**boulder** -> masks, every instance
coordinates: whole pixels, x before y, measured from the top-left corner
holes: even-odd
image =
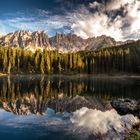
[[[140,109],[139,102],[135,100],[129,99],[119,99],[111,101],[111,104],[114,109],[121,115],[132,114],[136,116],[140,116]]]

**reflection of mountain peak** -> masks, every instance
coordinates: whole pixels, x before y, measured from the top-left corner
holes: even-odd
[[[0,107],[15,114],[42,114],[46,111],[47,107],[53,108],[56,112],[59,111],[74,111],[80,107],[86,106],[90,108],[101,107],[101,109],[104,104],[98,99],[109,100],[113,98],[121,98],[122,96],[125,98],[133,98],[138,99],[139,97],[140,86],[135,84],[135,79],[128,80],[127,78],[122,79],[118,78],[119,79],[109,78],[110,79],[102,78],[88,78],[84,76],[79,77],[73,76],[49,76],[51,77],[45,76],[32,75],[24,76],[17,76],[15,75],[10,77],[0,77]],[[85,97],[77,96],[75,95],[86,95]],[[136,93],[134,94],[131,93]]]
[[[43,101],[41,97],[38,99],[36,99],[34,95],[29,96],[31,97],[27,97],[22,99],[12,100],[8,102],[1,102],[1,108],[2,108],[7,111],[12,112],[15,114],[20,115],[36,114],[39,115],[39,114],[43,114],[43,111],[44,113],[46,109],[47,111],[47,101]]]
[[[105,106],[109,104],[107,104],[104,102],[94,97],[95,98],[91,97],[87,96],[87,97],[77,95],[74,97],[67,97],[59,98],[55,98],[49,101],[48,104],[49,107],[54,109],[57,112],[65,112],[65,111],[69,112],[73,112],[77,110],[78,109],[83,108],[81,107],[86,107],[94,109],[104,110],[108,108],[110,108],[110,106]]]
[[[46,101],[43,100],[41,96],[37,99],[34,95],[30,95],[28,98],[28,96],[24,98],[20,99],[13,100],[9,101],[5,102],[7,101],[0,102],[0,104],[1,108],[9,112],[12,112],[17,115],[27,115],[31,114],[42,115],[47,109],[47,107],[54,109],[57,112],[65,112],[65,111],[70,112],[77,111],[75,110],[79,109],[83,107],[86,107],[94,109],[104,110],[106,109],[102,101],[99,100],[95,98],[89,97],[80,96],[78,95],[74,97],[62,97],[60,98],[59,96],[52,99],[51,98]]]

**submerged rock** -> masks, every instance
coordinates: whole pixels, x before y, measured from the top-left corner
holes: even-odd
[[[111,103],[112,107],[121,115],[132,114],[136,116],[140,117],[140,109],[139,102],[135,100],[129,99],[120,99],[116,100],[113,100]]]

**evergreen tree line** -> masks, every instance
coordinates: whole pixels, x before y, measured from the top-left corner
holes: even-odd
[[[44,49],[43,53],[40,49],[34,53],[33,52],[18,48],[10,47],[0,47],[0,71],[3,73],[9,73],[7,74],[14,73],[12,74],[23,73],[53,74],[82,73],[94,74],[101,73],[115,73],[122,72],[135,73],[139,73],[140,71],[140,43],[138,42],[132,42],[134,43],[127,44],[122,46],[106,48],[99,49],[92,51],[85,51],[69,53],[59,53],[58,50],[53,51],[49,51],[45,49]]]

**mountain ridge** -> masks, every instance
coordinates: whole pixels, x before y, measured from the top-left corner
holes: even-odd
[[[39,49],[41,50],[45,49],[52,50],[58,50],[61,52],[76,52],[81,51],[92,50],[100,48],[116,46],[124,44],[128,43],[126,42],[115,41],[115,39],[109,36],[104,35],[96,37],[94,37],[86,39],[81,38],[81,37],[71,33],[66,34],[62,33],[56,33],[56,35],[52,37],[48,37],[47,33],[44,32],[46,31],[36,31],[34,32],[26,30],[18,30],[20,31],[13,32],[1,37],[0,38],[0,45],[4,47],[10,46],[22,48],[28,50],[30,50],[34,52]]]

